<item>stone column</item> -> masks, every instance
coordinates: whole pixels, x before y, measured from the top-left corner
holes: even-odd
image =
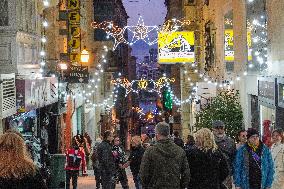
[[[284,44],[284,2],[283,0],[269,0],[267,1],[268,23],[268,71],[269,75],[278,75],[283,76],[284,74],[283,69],[284,71],[284,52],[283,50]]]
[[[247,59],[248,55],[247,48],[247,36],[246,15],[246,0],[233,0],[232,4],[233,8],[233,18],[234,40],[234,73],[233,78],[235,79],[237,75],[242,76],[241,80],[236,82],[235,85],[235,89],[240,91],[240,100],[243,112],[244,120],[246,127],[249,126],[250,121],[248,119],[249,115],[248,114],[248,96],[247,92],[246,87],[250,87],[245,84],[245,80],[242,73],[245,71],[246,67]]]

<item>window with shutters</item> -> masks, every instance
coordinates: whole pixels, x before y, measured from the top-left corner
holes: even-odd
[[[8,18],[9,20],[8,13],[8,1],[6,0],[1,0],[0,3],[0,26],[8,26]]]

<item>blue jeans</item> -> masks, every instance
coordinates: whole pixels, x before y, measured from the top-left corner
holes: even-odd
[[[133,179],[135,184],[135,188],[138,189],[142,189],[141,180],[140,176],[138,175],[140,174],[133,174]]]

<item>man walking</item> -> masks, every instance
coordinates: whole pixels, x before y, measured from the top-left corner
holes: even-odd
[[[164,122],[161,122],[156,125],[155,131],[156,135],[157,143],[153,146],[148,147],[142,159],[140,170],[142,185],[143,189],[182,189],[187,188],[189,182],[190,176],[189,166],[187,160],[186,156],[185,151],[173,143],[173,142],[169,137],[170,132],[170,128],[168,124]]]
[[[111,131],[107,130],[108,131],[105,131],[103,136],[103,140],[98,146],[97,151],[98,161],[99,163],[101,176],[102,186],[103,189],[114,189],[115,187],[115,182],[114,178],[115,172],[115,163],[114,158],[112,152],[112,147],[111,143],[113,140],[113,135]]]
[[[230,175],[226,180],[224,183],[227,187],[227,188],[231,189],[232,187],[232,173],[233,163],[235,156],[236,150],[236,146],[233,139],[226,135],[225,132],[225,125],[222,121],[218,120],[212,122],[213,132],[215,137],[215,141],[220,151],[224,154],[229,165],[230,171]]]
[[[237,189],[267,189],[271,188],[273,181],[274,172],[274,168],[272,156],[270,151],[268,147],[260,141],[258,131],[250,127],[247,132],[247,136],[248,140],[246,144],[240,147],[237,152],[236,158],[234,164],[234,182]]]

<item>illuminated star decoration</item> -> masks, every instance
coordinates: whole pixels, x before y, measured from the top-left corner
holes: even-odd
[[[127,28],[125,29],[133,33],[133,36],[130,42],[130,45],[132,45],[136,43],[137,41],[141,40],[148,44],[148,45],[152,45],[156,43],[157,41],[156,39],[153,41],[152,42],[149,36],[150,31],[151,32],[156,32],[156,34],[159,30],[160,29],[156,26],[145,26],[144,21],[141,15],[139,18],[136,26],[128,26],[124,27]]]
[[[113,50],[115,50],[120,43],[123,43],[128,45],[132,45],[136,43],[137,41],[141,40],[150,45],[157,44],[158,40],[156,36],[153,40],[149,34],[152,32],[161,33],[167,33],[169,34],[178,30],[182,27],[191,24],[191,21],[187,20],[179,20],[175,19],[167,20],[160,28],[157,26],[146,26],[142,17],[141,15],[139,18],[136,26],[126,26],[122,28],[121,28],[113,23],[113,21],[105,21],[100,23],[94,22],[92,22],[91,26],[95,29],[101,29],[105,31],[108,37],[110,36],[114,38],[114,43]],[[124,37],[125,33],[125,31],[129,31],[129,32],[133,33],[133,35],[130,41]]]

